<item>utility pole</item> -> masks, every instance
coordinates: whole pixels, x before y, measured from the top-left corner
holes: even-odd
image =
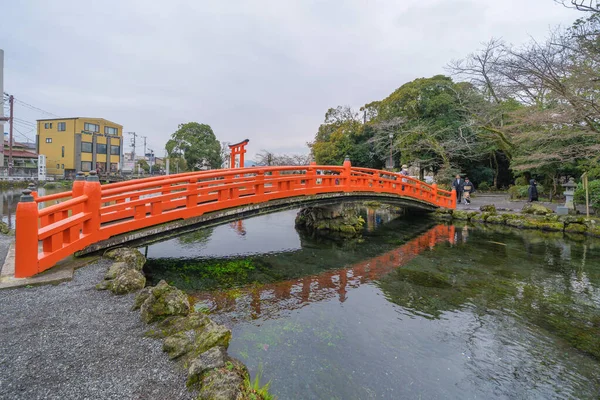
[[[8,176],[12,176],[13,164],[13,150],[12,152],[13,141],[14,109],[14,96],[10,94],[9,99],[10,112],[9,121],[9,151],[8,172]]]
[[[145,136],[140,136],[143,138],[144,142],[144,151],[143,156],[145,160],[146,154],[146,141],[147,137]]]

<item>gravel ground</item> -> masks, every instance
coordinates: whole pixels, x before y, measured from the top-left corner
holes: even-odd
[[[139,313],[130,311],[134,295],[117,296],[105,291],[101,292],[94,289],[94,285],[101,281],[109,264],[105,259],[76,271],[73,281],[57,285],[7,290],[0,291],[0,399],[192,399],[194,395],[187,391],[185,383],[186,377],[185,371],[162,352],[160,340],[146,338],[142,335],[148,327],[139,319]]]

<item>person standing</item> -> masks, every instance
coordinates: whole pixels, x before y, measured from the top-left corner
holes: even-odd
[[[409,176],[408,167],[406,164],[404,165],[402,165],[401,169],[400,174],[404,176]],[[408,181],[407,179],[403,178],[402,179],[402,183],[407,183]],[[405,190],[405,186],[403,185],[402,184],[402,188],[403,192]]]
[[[528,189],[528,200],[529,202],[538,201],[538,196],[537,183],[534,178],[530,180],[530,185]]]
[[[463,190],[463,193],[465,204],[470,204],[471,202],[470,196],[473,191],[474,191],[474,187],[472,183],[469,179],[470,178],[466,177],[462,186]]]
[[[452,183],[452,187],[456,192],[457,200],[457,204],[461,203],[462,201],[463,191],[464,179],[463,181],[458,173],[456,177]]]

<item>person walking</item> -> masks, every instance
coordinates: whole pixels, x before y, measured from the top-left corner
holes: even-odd
[[[463,181],[458,173],[456,177],[452,183],[452,187],[456,192],[457,200],[457,204],[461,203],[462,201],[463,191],[464,179]]]
[[[465,204],[470,204],[471,202],[470,196],[474,189],[472,182],[470,182],[468,177],[465,177],[465,179],[463,185],[463,192],[464,200]]]
[[[530,185],[528,189],[528,200],[529,202],[538,201],[538,196],[537,183],[534,178],[530,180]]]

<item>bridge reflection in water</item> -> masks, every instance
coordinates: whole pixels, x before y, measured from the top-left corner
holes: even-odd
[[[394,249],[379,256],[360,262],[348,267],[324,272],[317,275],[310,275],[305,277],[263,285],[258,285],[227,291],[201,292],[192,295],[197,302],[204,303],[213,312],[235,314],[234,319],[243,319],[249,317],[253,319],[275,317],[280,311],[297,309],[311,303],[327,300],[337,297],[341,303],[347,300],[349,290],[371,281],[377,280],[409,262],[424,251],[431,250],[436,244],[446,242],[455,244],[455,226],[438,225],[425,233]]]

